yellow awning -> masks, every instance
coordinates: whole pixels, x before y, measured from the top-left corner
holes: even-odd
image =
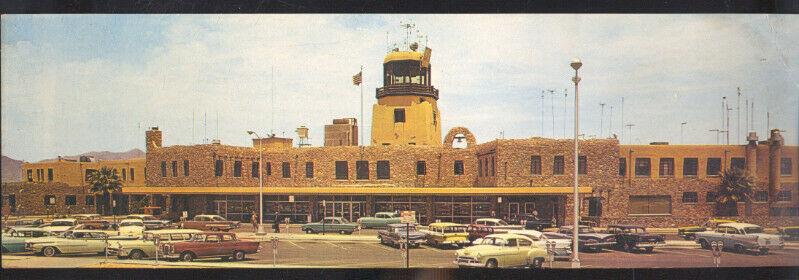
[[[387,187],[367,187],[347,186],[345,187],[264,187],[264,193],[271,195],[313,195],[317,194],[324,195],[337,194],[358,195],[474,195],[536,195],[559,194],[573,194],[573,187]],[[260,191],[258,187],[170,187],[148,186],[130,186],[122,188],[122,192],[126,194],[256,194]],[[579,187],[579,194],[592,194],[592,187]]]

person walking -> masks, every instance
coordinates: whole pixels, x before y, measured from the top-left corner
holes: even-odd
[[[255,211],[253,211],[251,217],[251,223],[253,227],[254,232],[257,233],[258,231],[258,219],[257,215]]]
[[[280,232],[280,228],[279,213],[277,212],[275,212],[275,217],[273,225],[273,228],[275,233],[279,233]]]

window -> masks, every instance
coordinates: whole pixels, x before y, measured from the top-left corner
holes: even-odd
[[[716,193],[714,192],[707,192],[706,195],[706,202],[709,203],[715,203],[716,201]]]
[[[377,179],[390,179],[390,166],[389,161],[377,161]]]
[[[754,201],[757,202],[767,202],[768,200],[768,192],[766,191],[756,191],[754,197]]]
[[[630,200],[629,207],[629,214],[638,215],[654,215],[671,214],[671,196],[630,196],[629,199]]]
[[[533,175],[540,175],[542,174],[541,163],[541,156],[535,155],[537,156],[531,156],[530,171],[532,176]]]
[[[589,203],[588,205],[588,209],[589,211],[588,216],[593,217],[597,217],[601,216],[601,198],[599,197],[591,197],[587,199]]]
[[[28,169],[27,172],[27,178],[28,182],[33,182],[32,169]]]
[[[53,169],[51,168],[50,167],[47,171],[47,177],[48,181],[53,181],[54,173]],[[124,178],[123,179],[124,181]]]
[[[272,171],[271,164],[270,162],[267,162],[265,168],[266,166],[266,174],[267,176],[271,176],[272,175]]]
[[[721,167],[721,158],[708,158],[707,161],[707,166],[706,175],[709,176],[718,176],[720,175]]]
[[[682,202],[685,203],[697,203],[698,201],[698,197],[697,192],[683,192],[682,197]]]
[[[255,178],[259,177],[260,175],[260,163],[257,161],[253,161],[251,164],[251,176]]]
[[[224,162],[221,160],[216,160],[215,163],[215,176],[219,177],[223,176]]]
[[[780,172],[782,176],[787,176],[791,175],[792,171],[792,163],[791,158],[781,158]]]
[[[455,161],[454,162],[454,175],[463,175],[464,173],[464,164],[462,160],[457,160]]]
[[[553,168],[553,174],[556,175],[560,175],[564,174],[564,157],[560,155],[554,157]]]
[[[183,160],[183,175],[187,177],[189,176],[189,160]]]
[[[92,195],[86,195],[85,198],[85,205],[89,206],[90,205],[94,205],[94,196]]]
[[[171,169],[172,177],[177,177],[177,161],[172,161],[171,164]]]
[[[738,157],[735,157],[731,158],[731,167],[737,169],[741,170],[745,170],[746,168],[746,162],[745,158]]]
[[[290,163],[288,162],[283,162],[282,165],[282,177],[285,178],[290,178],[291,176]]]
[[[313,162],[306,162],[305,167],[305,177],[308,178],[313,178],[314,176],[314,168]]]
[[[651,166],[650,158],[636,158],[635,161],[635,175],[638,177],[646,177],[650,176],[650,172]]]
[[[586,156],[578,156],[578,174],[583,174],[583,175],[587,174],[587,160]]]
[[[791,191],[781,191],[777,193],[776,201],[780,202],[781,201],[786,201],[790,202],[791,200]]]
[[[495,169],[495,159],[492,155],[491,160],[491,176],[496,176]]]
[[[66,195],[65,198],[65,205],[72,206],[77,205],[76,198],[76,196],[74,195]]]
[[[482,177],[483,175],[483,161],[479,159],[478,160],[478,177]]]
[[[416,164],[416,174],[421,176],[422,175],[426,175],[426,162],[424,161],[417,161]]]
[[[242,162],[240,161],[234,161],[233,172],[233,176],[236,177],[241,177],[242,169]]]
[[[394,122],[397,123],[404,123],[405,121],[405,112],[404,108],[396,108],[398,109],[394,109]]]
[[[683,175],[686,176],[695,176],[697,175],[698,163],[698,159],[696,158],[684,158],[683,161]]]
[[[46,206],[55,205],[56,203],[56,197],[53,195],[45,195],[44,200],[44,205]]]
[[[122,171],[122,181],[128,180],[127,179],[127,173],[126,169],[123,168]]]
[[[162,177],[166,177],[167,175],[167,165],[166,161],[162,161],[161,164],[161,175]]]
[[[359,180],[368,180],[369,178],[369,165],[368,161],[356,161],[356,179]]]
[[[673,177],[674,175],[674,159],[672,158],[660,158],[659,163],[659,177]]]
[[[348,162],[346,161],[336,161],[335,164],[335,176],[336,180],[348,180]]]
[[[627,172],[627,167],[626,158],[619,158],[619,176],[623,176],[622,177],[626,176]]]

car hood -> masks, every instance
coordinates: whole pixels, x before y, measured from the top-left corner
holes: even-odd
[[[456,253],[460,256],[474,256],[479,252],[486,252],[495,250],[499,249],[499,246],[493,245],[474,245],[476,246],[467,247],[467,248],[456,251]]]

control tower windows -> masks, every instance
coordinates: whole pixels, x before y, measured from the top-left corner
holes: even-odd
[[[427,69],[421,68],[419,61],[396,61],[385,64],[384,67],[385,76],[384,83],[385,85],[404,84],[414,84],[429,85],[429,78]]]

